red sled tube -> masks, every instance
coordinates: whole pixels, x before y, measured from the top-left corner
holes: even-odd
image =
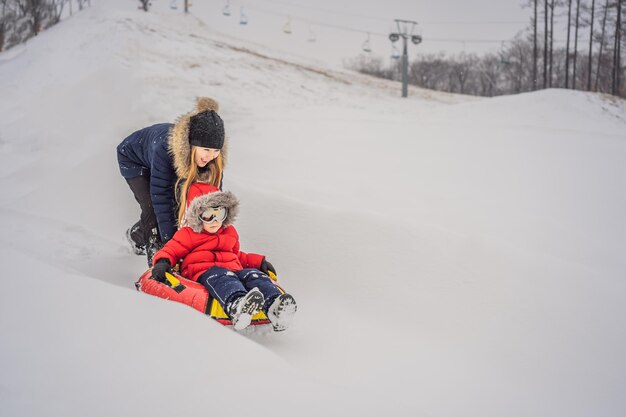
[[[185,278],[175,273],[168,276],[166,282],[162,283],[152,278],[152,269],[147,269],[135,284],[138,291],[153,295],[161,298],[185,304],[211,317],[224,325],[232,325],[232,321],[225,313],[219,302],[211,297],[206,289],[203,285]],[[251,325],[269,324],[269,321],[263,312],[258,312],[252,319]]]

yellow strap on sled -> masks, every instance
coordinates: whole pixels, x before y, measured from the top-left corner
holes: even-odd
[[[170,273],[166,271],[165,276],[169,283],[172,288],[177,287],[175,286],[180,285],[180,280]]]
[[[165,276],[167,281],[172,289],[179,293],[183,290],[185,289],[185,287],[180,281],[180,280],[173,275],[166,271]]]
[[[277,275],[272,272],[273,271],[268,271],[268,275],[272,280],[272,281],[276,282],[278,279]]]

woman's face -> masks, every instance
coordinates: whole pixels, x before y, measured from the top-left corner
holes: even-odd
[[[195,162],[198,167],[205,167],[209,162],[213,160],[219,155],[220,151],[219,149],[196,147]]]

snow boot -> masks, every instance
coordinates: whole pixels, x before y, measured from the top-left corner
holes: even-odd
[[[151,267],[153,258],[156,253],[161,249],[163,245],[160,239],[157,228],[152,228],[150,236],[146,245],[146,251],[148,266]]]
[[[132,251],[136,255],[146,255],[146,248],[145,243],[140,242],[137,236],[140,231],[140,227],[139,222],[132,226],[127,230],[125,234],[128,242]]]
[[[253,316],[262,308],[264,301],[263,295],[256,287],[251,290],[245,295],[236,299],[227,306],[226,310],[232,321],[233,327],[237,330],[241,330],[250,325]]]
[[[294,298],[289,294],[284,294],[278,295],[266,312],[267,317],[271,323],[274,331],[284,331],[289,327],[297,310],[297,305]]]

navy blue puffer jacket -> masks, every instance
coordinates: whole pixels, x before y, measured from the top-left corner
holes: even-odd
[[[118,161],[121,174],[124,178],[129,179],[139,176],[146,176],[150,178],[150,191],[152,203],[157,220],[162,241],[166,242],[171,238],[177,229],[176,211],[175,184],[178,179],[172,158],[168,152],[168,142],[169,132],[173,125],[169,123],[162,123],[153,125],[134,132],[120,143],[117,148]]]

